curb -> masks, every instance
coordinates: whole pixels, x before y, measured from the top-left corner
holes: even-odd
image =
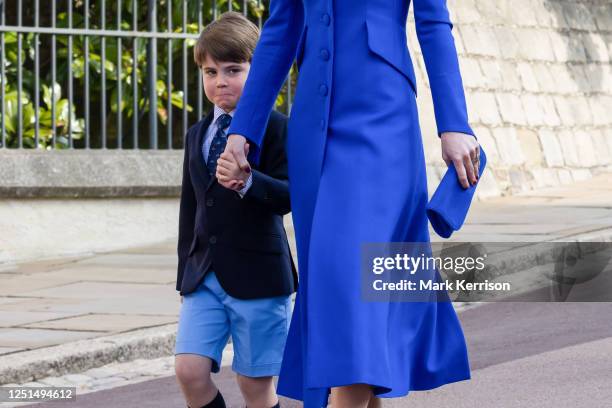
[[[137,330],[129,332],[86,340],[81,340],[60,345],[10,354],[0,357],[0,384],[17,384],[35,381],[50,376],[59,376],[67,374],[80,372],[115,362],[126,362],[141,358],[150,359],[172,355],[174,351],[177,323],[167,325]]]

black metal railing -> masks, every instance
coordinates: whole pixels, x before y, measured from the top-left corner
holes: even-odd
[[[186,129],[198,120],[209,106],[203,95],[200,72],[193,61],[192,48],[203,26],[226,10],[242,12],[261,27],[267,12],[267,0],[205,0],[199,1],[177,0],[116,0],[108,3],[104,0],[29,1],[19,0],[0,0],[0,147],[5,148],[32,148],[47,149],[70,148],[163,149],[182,148]],[[289,112],[293,80],[287,81],[277,104],[277,109]]]

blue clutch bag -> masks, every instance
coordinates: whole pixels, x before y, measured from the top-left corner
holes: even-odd
[[[465,190],[460,184],[455,167],[451,164],[448,168],[440,183],[426,207],[426,212],[430,222],[435,232],[440,236],[444,238],[449,238],[453,232],[460,229],[464,222],[477,186],[482,176],[486,163],[486,155],[481,145],[480,148],[479,181]]]

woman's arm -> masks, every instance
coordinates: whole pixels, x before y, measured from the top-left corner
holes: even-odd
[[[249,139],[252,143],[249,156],[254,163],[259,163],[260,150],[269,115],[278,94],[286,78],[295,57],[299,38],[302,32],[304,24],[304,12],[302,0],[272,0],[270,6],[270,15],[263,27],[259,41],[254,53],[249,74],[242,94],[228,132],[229,137],[226,151],[230,151],[237,160],[240,167],[245,170],[249,167],[244,157],[244,138]],[[243,138],[234,136],[240,134]]]
[[[475,139],[475,135],[468,122],[467,109],[456,49],[453,36],[451,32],[453,27],[446,5],[446,0],[414,0],[414,13],[417,36],[423,55],[431,89],[438,135],[441,139],[443,160],[449,165],[454,165],[457,172],[459,183],[465,188],[477,183],[478,177],[478,166],[479,144]],[[469,138],[461,137],[466,134],[474,136]]]
[[[446,0],[414,0],[414,15],[417,35],[425,63],[433,100],[435,117],[439,136],[445,132],[457,132],[475,135],[468,123],[467,111],[462,81],[459,68],[458,59],[453,36],[451,32],[453,27],[446,5]]]

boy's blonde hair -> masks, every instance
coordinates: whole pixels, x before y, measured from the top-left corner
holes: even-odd
[[[236,12],[225,12],[215,21],[206,26],[201,33],[194,48],[194,60],[200,68],[207,56],[218,62],[237,62],[235,63],[251,62],[252,56],[259,37],[260,31],[258,27],[241,14]]]

